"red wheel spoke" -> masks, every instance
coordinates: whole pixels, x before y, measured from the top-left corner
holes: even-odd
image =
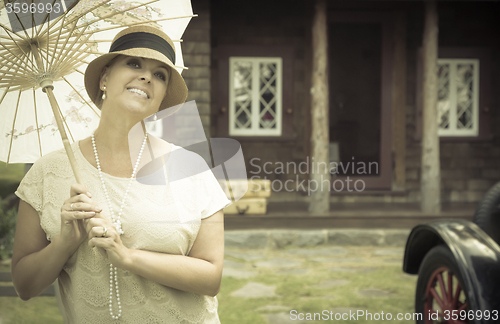
[[[449,271],[448,270],[448,274],[447,288],[448,288],[446,292],[446,298],[449,303],[453,300],[453,295],[452,297],[453,291],[453,276],[451,272]]]
[[[420,308],[427,317],[425,324],[435,323],[460,324],[471,324],[467,318],[464,319],[457,315],[462,311],[467,311],[468,306],[463,285],[459,279],[459,271],[453,264],[449,266],[440,262],[439,257],[443,257],[453,263],[451,252],[444,247],[438,246],[430,252],[429,261],[426,261],[422,267],[429,270],[423,272],[425,281],[420,281],[420,276],[417,288],[417,301],[421,300]],[[425,290],[419,290],[422,282],[425,282]],[[438,320],[431,320],[437,315]],[[455,319],[449,317],[452,313]]]
[[[441,288],[442,301],[445,302],[447,297],[446,291],[443,278],[443,272],[439,273],[438,273],[436,277],[437,277],[437,281],[439,282],[440,290]],[[447,309],[444,306],[443,308],[444,302],[442,306],[440,303],[440,305],[444,311],[444,309]]]
[[[438,304],[442,310],[445,310],[446,308],[443,301],[439,295],[438,294],[434,287],[433,286],[430,290],[430,292],[434,298],[434,299]]]

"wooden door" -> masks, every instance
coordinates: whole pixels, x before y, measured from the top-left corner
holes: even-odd
[[[393,51],[390,40],[392,36],[391,15],[372,13],[342,13],[336,12],[330,14],[328,27],[329,39],[329,77],[330,97],[329,120],[331,149],[338,149],[336,160],[338,168],[333,180],[341,180],[344,184],[344,191],[391,189],[391,134],[392,122],[391,118],[392,92],[392,59]],[[340,191],[341,186],[338,181],[334,191]],[[354,182],[358,182],[357,187],[353,189]]]

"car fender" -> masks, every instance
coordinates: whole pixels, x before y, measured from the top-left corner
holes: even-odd
[[[441,244],[446,244],[454,256],[461,273],[470,305],[472,310],[487,310],[500,312],[500,246],[474,223],[464,220],[438,220],[419,225],[413,228],[407,240],[403,264],[403,271],[412,274],[417,274],[421,263],[425,255],[435,246]],[[496,314],[500,317],[500,313]]]

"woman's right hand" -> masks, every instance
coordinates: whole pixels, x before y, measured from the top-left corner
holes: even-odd
[[[98,213],[102,211],[91,199],[91,195],[85,186],[77,183],[71,185],[70,198],[66,200],[61,208],[61,239],[67,244],[70,249],[75,251],[87,236],[84,220],[94,217]]]

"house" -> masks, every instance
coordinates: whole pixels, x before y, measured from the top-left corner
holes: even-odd
[[[199,16],[192,19],[183,37],[184,62],[190,68],[183,74],[190,90],[188,100],[196,100],[207,136],[234,138],[240,142],[245,156],[248,177],[272,179],[272,191],[300,191],[307,195],[307,185],[303,187],[297,184],[310,178],[305,168],[315,167],[311,157],[311,122],[312,28],[314,21],[315,1],[295,0],[262,1],[192,0],[193,10]],[[411,203],[420,201],[422,117],[422,44],[425,17],[423,1],[370,1],[326,0],[328,47],[329,148],[331,168],[331,202],[392,202]],[[436,120],[439,126],[442,202],[478,202],[487,189],[500,179],[500,118],[500,68],[500,3],[496,1],[439,1],[437,5],[439,33],[438,48],[438,99]]]

